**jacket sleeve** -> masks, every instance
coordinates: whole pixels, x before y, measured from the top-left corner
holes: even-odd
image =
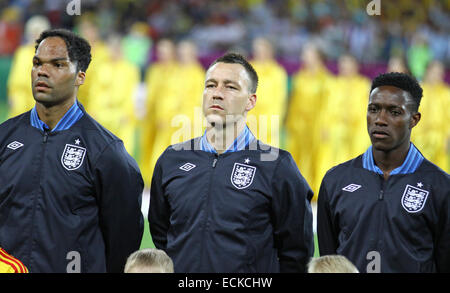
[[[278,251],[278,256],[280,264],[280,272],[302,273],[306,271],[306,266],[313,254],[314,250],[314,245],[312,221],[312,213],[310,203],[313,193],[308,184],[299,171],[291,155],[287,154],[285,157],[281,158],[275,170],[272,182],[273,195],[272,202],[272,220],[274,228],[274,236],[275,246]]]
[[[158,160],[155,166],[154,170],[151,184],[150,197],[150,204],[148,217],[149,221],[150,234],[151,234],[153,242],[158,249],[166,250],[167,242],[167,233],[169,229],[170,223],[170,208],[166,199],[163,186],[161,161],[164,157],[164,153]]]
[[[102,153],[95,164],[95,183],[97,198],[99,206],[99,221],[105,244],[106,256],[106,264],[107,272],[123,272],[124,267],[127,258],[130,254],[139,249],[142,238],[144,225],[141,210],[141,206],[142,194],[144,183],[138,166],[134,159],[127,153],[121,141],[116,141],[109,145]]]
[[[436,245],[435,243],[436,251],[435,256],[437,271],[441,273],[450,273],[450,191],[447,187],[444,203],[442,206],[440,223],[438,226],[439,231],[436,234],[438,235]]]
[[[336,252],[338,245],[338,233],[333,222],[332,214],[330,209],[328,196],[326,183],[325,176],[321,184],[318,196],[317,211],[317,228],[319,251],[321,256],[324,255],[336,254]]]

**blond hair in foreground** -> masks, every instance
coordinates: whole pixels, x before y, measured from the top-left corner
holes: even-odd
[[[358,269],[345,257],[341,255],[327,255],[316,258],[312,258],[308,265],[308,273],[359,273]]]
[[[130,255],[127,260],[124,271],[126,273],[174,273],[174,268],[173,263],[171,259],[163,250],[152,248],[148,248],[146,249],[142,249],[135,252]]]

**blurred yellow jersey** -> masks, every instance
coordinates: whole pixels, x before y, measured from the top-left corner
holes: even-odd
[[[91,55],[92,57],[90,65],[86,71],[86,75],[84,83],[79,88],[77,96],[78,100],[82,103],[85,109],[89,109],[89,104],[91,99],[95,99],[97,93],[93,90],[91,88],[100,73],[98,69],[100,65],[110,60],[110,55],[107,46],[103,42],[99,41],[91,45]]]
[[[171,120],[171,132],[173,135],[168,143],[173,144],[188,140],[194,137],[203,135],[202,118],[203,120],[202,109],[202,101],[205,79],[205,69],[198,63],[194,64],[180,64],[178,69],[176,78],[177,82],[176,90],[179,92],[176,95],[177,102],[175,104],[178,106],[172,110],[174,110]]]
[[[140,73],[138,68],[133,64],[123,59],[118,60],[112,60],[98,64],[96,69],[97,73],[90,86],[91,91],[89,105],[86,109],[88,113],[94,117],[99,123],[121,139],[122,139],[127,150],[132,155],[134,151],[134,135],[136,123],[135,110],[135,98],[136,90],[140,82]]]
[[[319,154],[316,163],[316,185],[320,183],[326,172],[331,168],[364,153],[371,143],[367,133],[366,120],[367,107],[370,88],[370,81],[362,75],[356,75],[351,77],[337,76],[331,79],[329,85],[329,91],[330,95],[327,102],[323,107],[322,114],[319,121],[320,143],[317,150]]]
[[[421,119],[417,125],[413,128],[411,138],[413,142],[420,150],[425,157],[448,173],[450,172],[450,129],[449,125],[450,117],[450,88],[446,83],[430,84],[425,83],[422,85],[423,91],[423,97],[419,109],[421,113]]]
[[[257,98],[256,105],[247,115],[247,123],[256,137],[265,143],[276,147],[280,147],[281,131],[285,113],[287,98],[288,77],[284,68],[274,61],[252,61],[251,63],[258,75],[259,80],[256,94]]]
[[[153,161],[153,157],[161,155],[164,150],[161,141],[161,134],[166,136],[170,132],[171,120],[177,112],[178,105],[181,101],[178,84],[179,76],[177,73],[179,66],[177,62],[163,63],[156,62],[151,64],[146,74],[145,81],[147,94],[145,102],[146,113],[140,124],[140,153],[139,164],[146,187],[150,184],[154,166]],[[169,145],[164,143],[166,148]]]
[[[31,72],[33,65],[33,58],[35,54],[35,49],[34,44],[30,44],[19,47],[16,51],[14,55],[8,80],[8,98],[10,106],[9,113],[9,117],[13,117],[23,113],[33,108],[35,103],[32,93],[31,76]]]
[[[286,121],[286,128],[288,133],[287,140],[287,149],[291,154],[301,172],[313,190],[316,195],[322,178],[316,178],[317,170],[316,172],[318,158],[320,151],[321,138],[320,127],[321,116],[324,115],[324,108],[329,99],[330,91],[330,85],[332,82],[332,75],[325,67],[316,72],[302,70],[293,77],[293,87],[291,95],[291,99],[288,106]]]

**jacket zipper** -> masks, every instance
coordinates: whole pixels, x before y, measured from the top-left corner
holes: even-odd
[[[381,176],[381,186],[380,191],[378,196],[378,200],[380,205],[380,220],[379,227],[376,239],[376,245],[375,243],[376,250],[379,254],[381,257],[382,251],[381,253],[382,248],[383,238],[383,232],[385,217],[386,207],[384,201],[385,191],[385,187],[389,178],[385,180],[383,176]],[[380,261],[380,265],[382,265],[381,260]],[[381,270],[381,266],[379,269]]]
[[[46,143],[48,139],[48,132],[46,129],[44,132],[43,142]]]
[[[378,198],[381,202],[384,198],[384,190],[382,186],[382,189],[380,191],[379,198]]]
[[[208,229],[209,231],[209,222],[210,199],[210,195],[213,182],[214,175],[214,171],[217,164],[218,159],[218,155],[216,154],[215,153],[214,158],[212,164],[211,176],[210,177],[209,187],[206,195],[205,212],[205,217],[204,228],[203,233],[204,233],[202,241],[202,250],[203,252],[201,256],[200,266],[202,266],[203,260],[202,260],[207,250],[205,249],[206,245],[206,233]],[[203,269],[202,267],[201,270]]]
[[[36,210],[38,204],[39,206],[39,200],[38,198],[40,193],[39,188],[36,188],[38,189],[34,191],[34,201],[35,201],[33,205],[33,214],[32,216],[33,222],[31,230],[31,247],[29,257],[30,266],[27,268],[32,269],[34,262],[32,255],[36,243],[35,242],[35,235],[34,230],[36,229],[35,226],[36,220],[35,222]],[[45,154],[46,148],[45,146],[48,140],[48,136],[49,134],[48,130],[44,130],[43,143],[40,159],[39,166],[38,170],[41,170],[43,165],[44,156]],[[39,186],[41,182],[41,174],[40,172],[38,176],[37,185]]]

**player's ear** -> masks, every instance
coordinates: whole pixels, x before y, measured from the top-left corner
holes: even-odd
[[[420,112],[416,112],[411,115],[410,124],[410,129],[411,129],[417,125],[421,118],[421,114]]]
[[[248,99],[246,107],[246,111],[248,111],[254,108],[256,104],[257,98],[256,94],[250,94],[249,98]]]
[[[75,82],[75,86],[79,86],[83,84],[84,84],[85,79],[86,75],[85,72],[81,71],[78,71]]]

